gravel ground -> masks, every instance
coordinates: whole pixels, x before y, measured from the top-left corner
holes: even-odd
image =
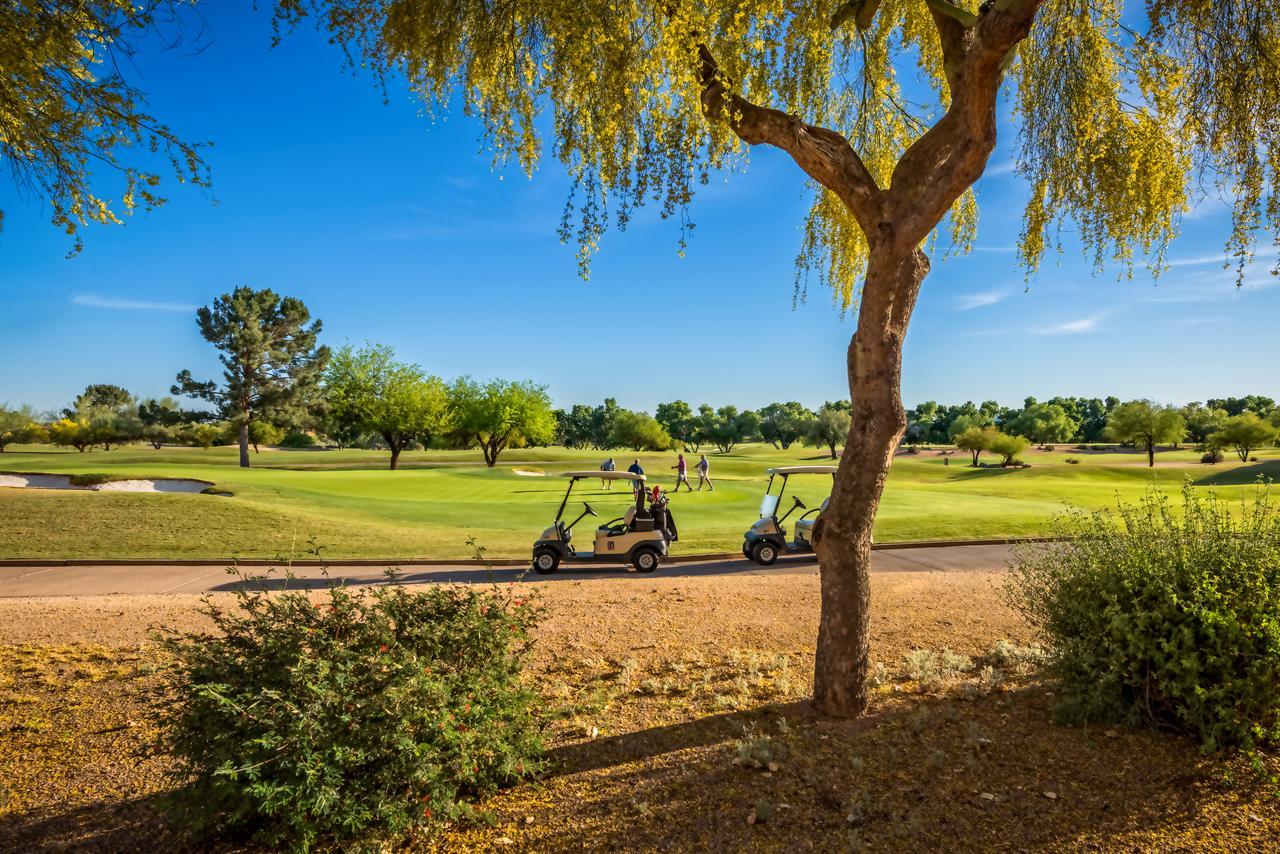
[[[506,791],[480,805],[493,819],[484,826],[455,828],[410,844],[420,850],[1280,850],[1280,807],[1274,790],[1236,758],[1202,757],[1186,739],[1142,731],[1061,728],[1050,722],[1051,688],[1013,664],[994,676],[982,668],[996,642],[1028,643],[1027,630],[999,600],[999,573],[902,573],[873,575],[873,654],[880,667],[871,714],[851,723],[815,719],[803,700],[812,676],[819,584],[814,576],[592,579],[537,585],[551,611],[539,634],[534,672],[549,705],[575,709],[550,730],[554,770],[546,779]],[[147,627],[201,628],[194,597],[170,596],[0,600],[0,837],[0,850],[191,850],[193,844],[159,817],[153,805],[168,759],[139,753],[152,732],[143,705],[155,679]],[[904,658],[921,650],[952,650],[975,660],[931,686],[913,678]],[[768,735],[774,765],[736,761],[742,749]]]

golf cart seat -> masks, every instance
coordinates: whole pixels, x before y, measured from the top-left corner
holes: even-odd
[[[627,508],[625,515],[602,525],[597,529],[599,533],[603,533],[613,536],[617,536],[633,532],[646,532],[654,530],[654,521],[652,515],[648,510],[638,511],[635,505]]]
[[[817,510],[810,510],[795,523],[795,535],[797,540],[802,540],[806,542],[812,542],[812,532],[817,519],[826,509],[829,503],[829,497],[821,503]]]

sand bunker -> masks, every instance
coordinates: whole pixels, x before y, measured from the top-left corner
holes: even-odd
[[[517,468],[513,468],[512,472],[518,476],[535,477],[545,477],[545,472],[535,469]]]
[[[80,486],[72,483],[70,476],[64,475],[32,474],[0,474],[0,487],[46,489],[68,489],[90,491],[104,491],[166,493],[183,493],[194,494],[202,492],[214,484],[206,481],[191,479],[142,479],[114,480],[99,484]]]

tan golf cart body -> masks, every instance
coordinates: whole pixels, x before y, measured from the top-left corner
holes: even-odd
[[[669,544],[676,539],[674,524],[666,510],[652,511],[646,508],[645,476],[623,471],[573,471],[563,473],[563,477],[569,478],[569,484],[553,525],[543,531],[533,547],[533,567],[540,573],[553,573],[561,561],[619,563],[634,565],[638,571],[651,572],[668,553]],[[572,522],[565,524],[563,518],[570,494],[578,480],[628,481],[635,492],[635,502],[620,516],[596,528],[592,551],[578,551],[572,544],[573,527],[588,515],[597,515],[588,503],[583,502],[585,511]]]

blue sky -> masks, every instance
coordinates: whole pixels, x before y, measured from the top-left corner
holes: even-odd
[[[530,379],[546,384],[559,406],[616,396],[624,406],[649,409],[664,399],[756,406],[794,398],[812,405],[846,395],[843,354],[854,325],[819,291],[793,310],[793,265],[806,203],[800,171],[782,154],[754,150],[749,169],[701,190],[691,213],[697,224],[684,259],[677,257],[678,225],[644,212],[625,233],[609,233],[587,283],[577,277],[574,250],[555,237],[568,182],[552,160],[530,181],[517,170],[494,173],[475,124],[459,116],[432,123],[405,90],[392,87],[388,104],[370,79],[342,70],[338,51],[307,27],[271,50],[269,16],[239,1],[206,7],[202,50],[149,51],[137,58],[137,80],[149,94],[151,110],[187,139],[211,139],[212,192],[165,183],[170,204],[118,227],[89,227],[84,253],[67,260],[68,239],[49,224],[47,209],[0,177],[0,401],[59,408],[90,382],[115,382],[142,396],[166,393],[178,369],[215,376],[215,354],[197,335],[193,308],[241,283],[302,297],[324,323],[326,343],[381,341],[438,375]],[[1275,395],[1274,370],[1280,343],[1272,332],[1280,291],[1269,272],[1275,253],[1261,257],[1241,290],[1221,261],[1229,211],[1216,199],[1198,206],[1170,254],[1174,266],[1156,286],[1141,270],[1130,283],[1107,271],[1095,277],[1068,233],[1062,258],[1050,257],[1028,289],[1013,254],[1026,188],[1010,167],[1014,128],[1007,126],[979,191],[983,211],[977,251],[966,257],[934,263],[906,342],[905,402],[997,399],[1007,404],[1059,394],[1156,398],[1173,402],[1250,393]]]

